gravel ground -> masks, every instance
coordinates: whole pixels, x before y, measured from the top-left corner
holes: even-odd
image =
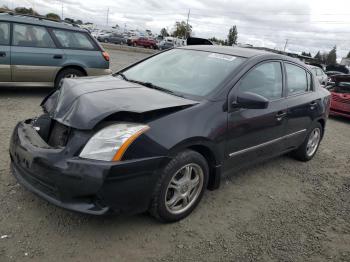
[[[8,145],[11,132],[17,121],[40,114],[39,103],[48,90],[42,89],[3,89],[0,94],[0,261],[75,261],[272,261],[350,261],[350,121],[339,118],[332,118],[328,121],[327,132],[316,157],[308,163],[298,162],[286,156],[281,157],[237,173],[224,180],[221,189],[206,193],[201,203],[192,215],[183,221],[172,224],[160,224],[147,215],[96,217],[69,212],[56,207],[38,198],[18,185],[10,173],[9,166]],[[148,55],[111,50],[113,70],[115,70]]]

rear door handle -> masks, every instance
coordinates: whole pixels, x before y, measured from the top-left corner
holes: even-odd
[[[281,121],[283,118],[287,116],[287,112],[285,111],[279,111],[276,115],[276,117],[277,121]]]
[[[54,55],[53,58],[56,59],[62,59],[64,57],[61,55]]]
[[[6,52],[0,52],[0,57],[6,57]]]

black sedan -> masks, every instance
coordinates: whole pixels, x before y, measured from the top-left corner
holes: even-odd
[[[20,184],[53,204],[70,210],[99,215],[113,211],[133,213],[148,211],[158,219],[168,222],[180,220],[191,213],[200,201],[206,189],[217,189],[223,176],[234,173],[242,167],[289,152],[302,162],[314,158],[324,133],[330,102],[329,91],[320,87],[318,81],[304,64],[288,57],[255,50],[235,47],[201,46],[192,46],[169,50],[146,59],[110,76],[65,79],[61,87],[48,96],[42,103],[44,113],[38,117],[22,121],[15,127],[10,144],[11,166],[14,174]]]

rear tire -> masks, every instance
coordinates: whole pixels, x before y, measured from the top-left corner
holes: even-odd
[[[315,155],[319,147],[323,134],[323,130],[322,126],[319,122],[315,122],[317,123],[314,123],[307,136],[305,140],[301,146],[291,153],[292,156],[296,159],[305,162],[310,161]]]
[[[197,152],[191,150],[187,150],[180,153],[167,164],[162,170],[154,192],[149,211],[152,216],[163,222],[174,222],[182,219],[189,215],[196,207],[200,201],[208,184],[209,172],[209,168],[207,162],[203,156]]]
[[[55,87],[56,89],[59,88],[64,78],[69,78],[85,76],[85,73],[78,69],[72,68],[67,68],[58,73],[58,74],[55,81]]]

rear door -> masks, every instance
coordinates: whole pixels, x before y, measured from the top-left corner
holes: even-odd
[[[282,65],[281,61],[269,61],[258,65],[248,72],[238,83],[229,95],[229,100],[236,96],[241,92],[251,92],[263,96],[269,100],[269,106],[265,109],[233,109],[228,113],[227,144],[226,154],[227,158],[225,165],[225,171],[229,171],[243,166],[259,160],[280,154],[285,148],[283,138],[286,132],[286,119],[287,105],[283,93],[283,85],[284,85]]]
[[[43,82],[46,84],[52,84],[56,74],[62,65],[63,51],[57,48],[56,45],[46,27],[26,24],[13,23],[13,34],[11,54],[12,74],[12,80],[16,82]]]
[[[314,80],[311,74],[299,65],[285,62],[286,82],[286,91],[288,107],[287,115],[288,121],[287,125],[288,135],[286,142],[287,147],[292,148],[301,144],[305,138],[308,130],[313,122],[313,119],[317,117],[321,101],[316,92],[314,92],[316,83],[318,85],[317,79]]]
[[[6,22],[1,22],[0,20],[0,82],[10,82],[11,80],[11,56],[10,37],[10,24]]]

